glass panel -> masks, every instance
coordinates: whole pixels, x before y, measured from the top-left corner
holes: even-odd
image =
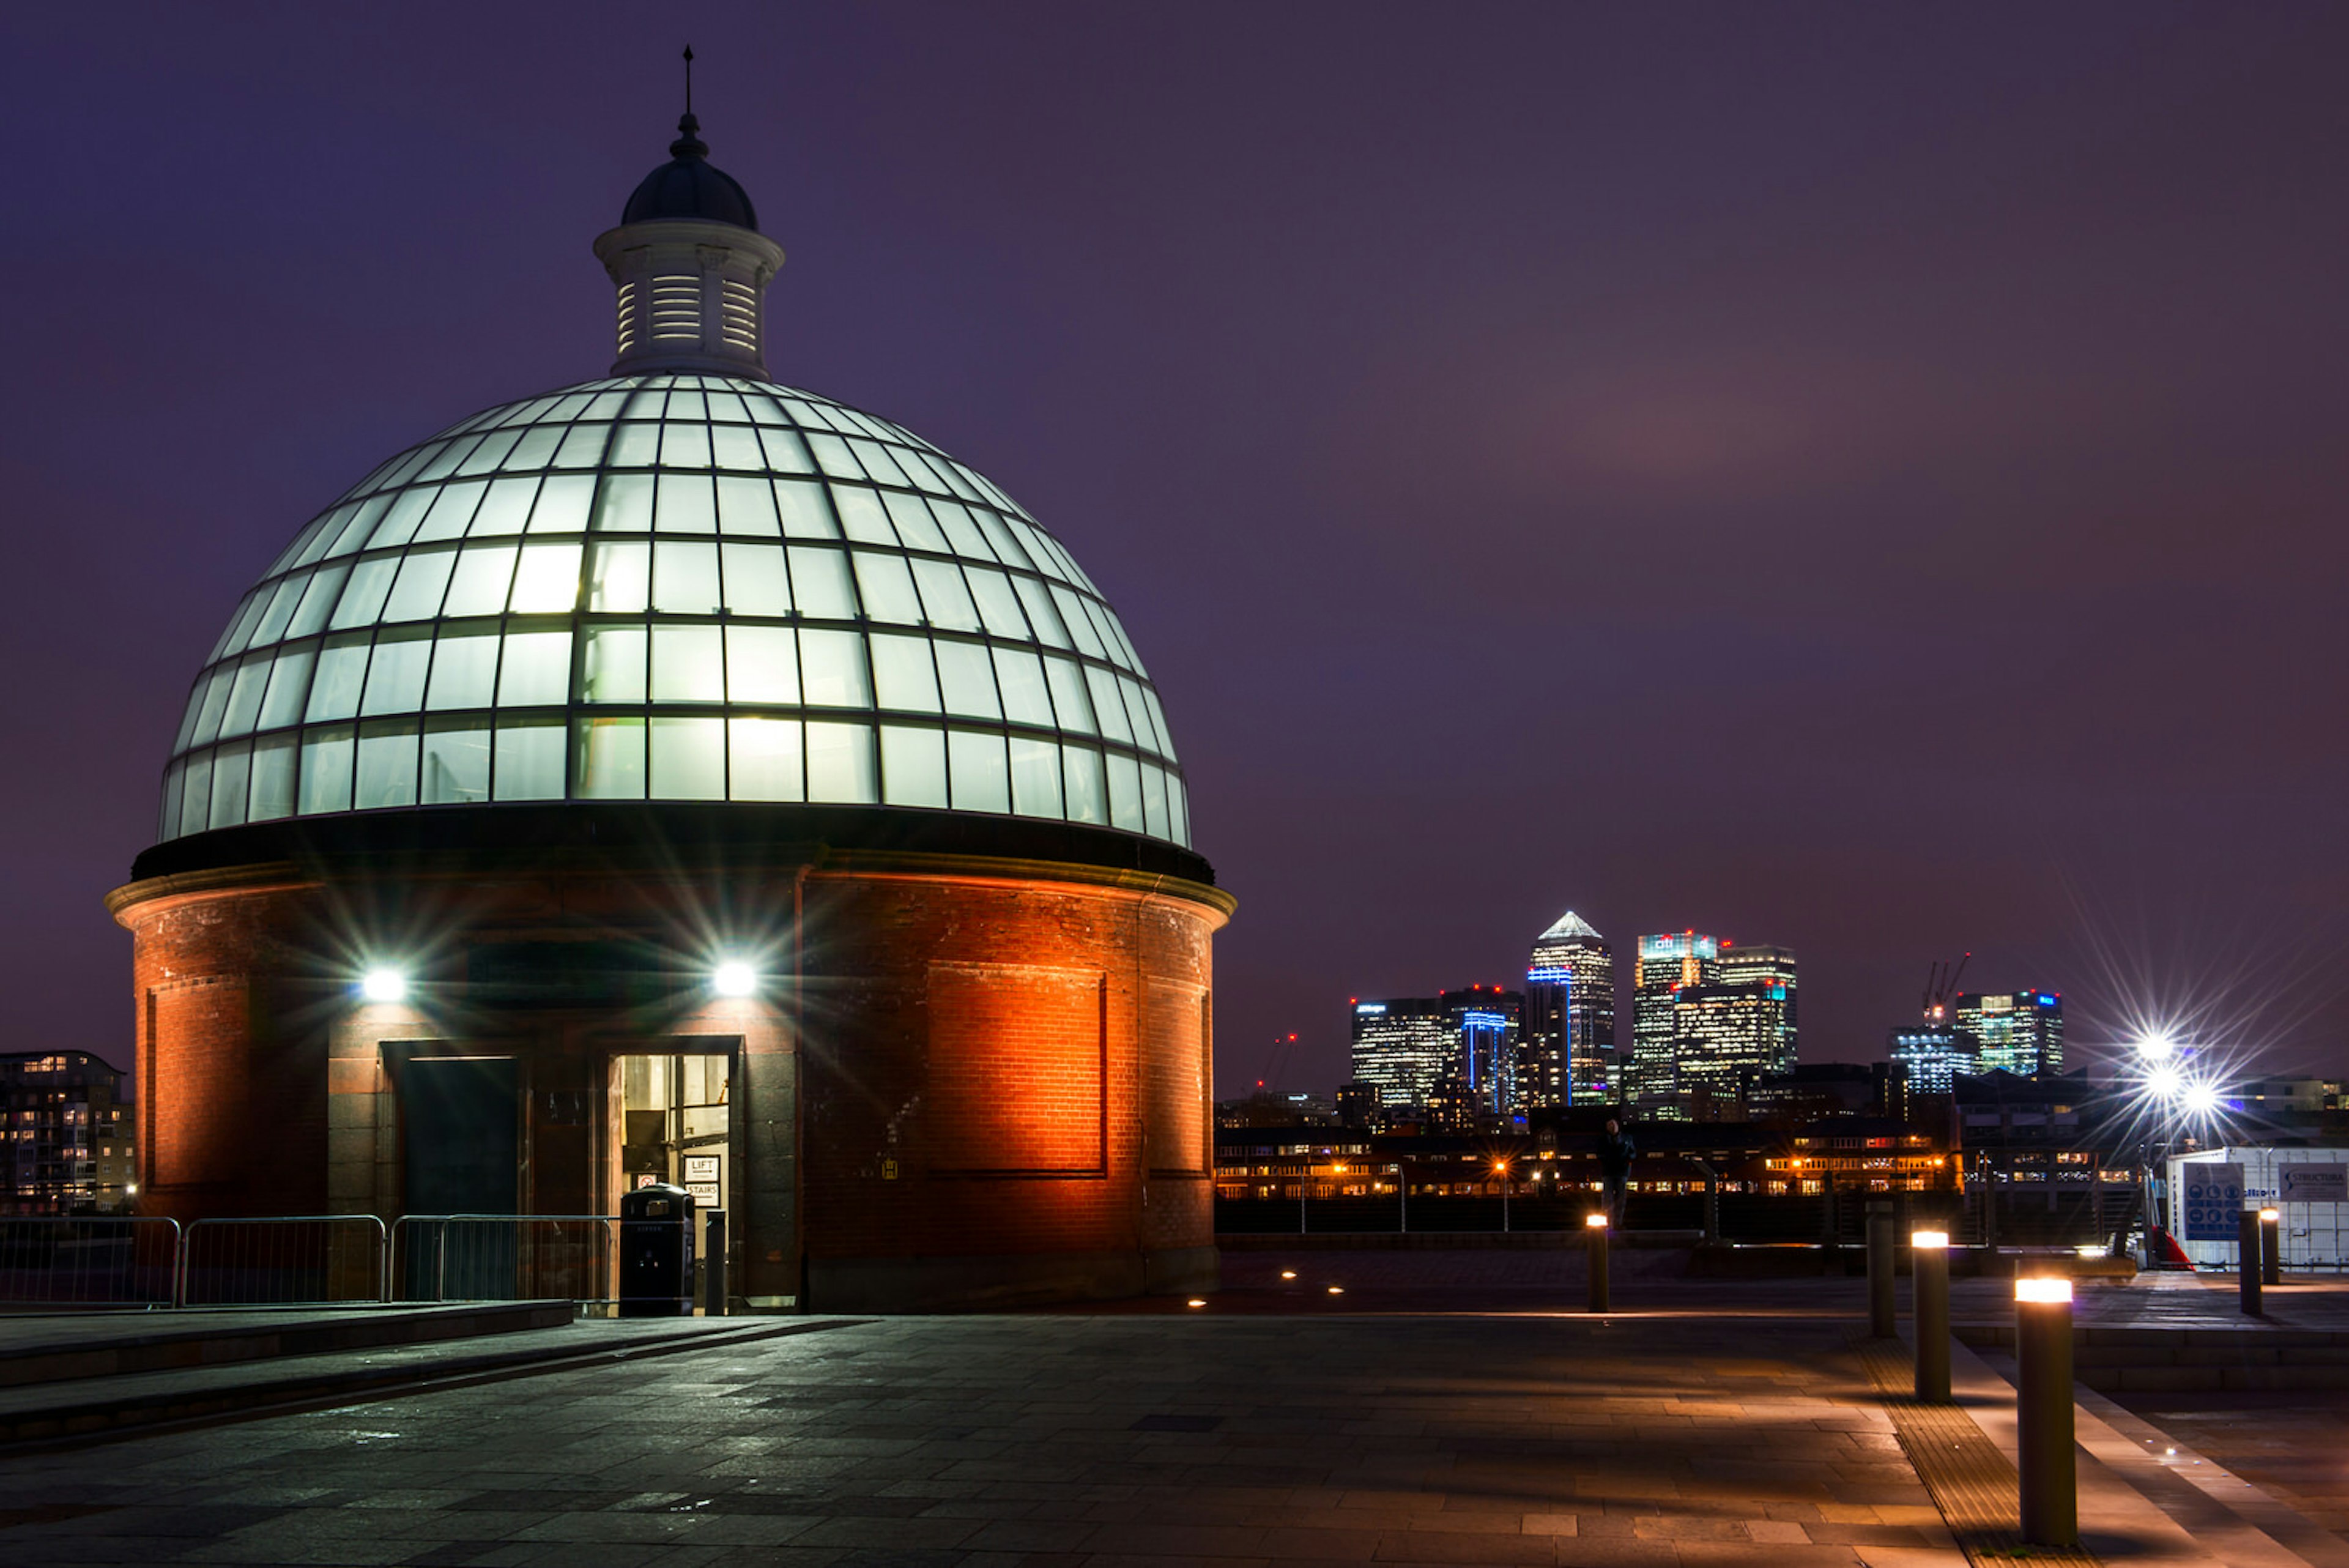
[[[576,543],[529,545],[522,548],[509,608],[515,613],[566,613],[574,607],[578,595],[580,568],[584,546]]]
[[[1129,677],[1117,677],[1117,685],[1128,720],[1139,745],[1144,749],[1155,752],[1160,750],[1147,705],[1143,700],[1141,686]]]
[[[179,837],[182,793],[187,763],[181,761],[173,763],[166,771],[161,807],[157,825],[157,838],[160,842]]]
[[[251,733],[259,712],[272,662],[267,655],[248,658],[238,669],[222,720],[220,733],[225,738]]]
[[[1039,640],[1050,646],[1063,649],[1072,647],[1073,643],[1062,625],[1044,585],[1028,576],[1014,576],[1011,581]]]
[[[380,522],[393,504],[396,497],[386,493],[365,502],[324,552],[326,556],[337,556],[356,553],[363,547],[363,542]]]
[[[711,466],[710,432],[706,425],[697,422],[672,422],[663,426],[661,464],[667,468],[708,468]]]
[[[408,544],[439,493],[438,486],[427,486],[400,492],[366,544],[365,548],[381,548]]]
[[[722,702],[725,699],[724,670],[720,628],[715,625],[660,626],[652,628],[652,697],[654,701]]]
[[[730,794],[736,801],[796,802],[804,798],[801,724],[798,721],[744,717],[729,720]]]
[[[1174,841],[1187,847],[1191,846],[1191,836],[1187,815],[1186,793],[1179,775],[1169,774],[1166,780],[1173,836]]]
[[[808,432],[805,439],[812,453],[823,472],[834,478],[861,482],[865,478],[845,443],[836,436],[825,433]]]
[[[452,546],[412,551],[402,563],[394,587],[379,619],[393,621],[428,619],[437,616],[456,561],[456,551]]]
[[[295,736],[288,732],[256,742],[252,756],[251,799],[248,820],[258,822],[280,819],[293,815],[295,804],[295,767],[298,742]]]
[[[716,532],[715,497],[711,477],[705,474],[682,474],[664,472],[657,476],[657,502],[655,516],[656,531],[671,534],[709,534]]]
[[[1106,794],[1103,783],[1101,753],[1090,748],[1063,745],[1062,758],[1066,804],[1065,815],[1069,821],[1100,824],[1107,822]]]
[[[1044,660],[1060,727],[1065,731],[1086,734],[1097,732],[1081,667],[1070,659],[1048,658]]]
[[[801,615],[818,619],[855,619],[858,605],[851,584],[846,554],[838,550],[792,545],[788,551],[795,607]]]
[[[1094,606],[1103,629],[1114,641],[1125,668],[1146,679],[1146,672],[1121,622],[1103,602]]]
[[[880,731],[882,782],[885,805],[943,808],[949,803],[944,732],[926,727],[884,725]]]
[[[999,647],[993,649],[993,664],[1006,717],[1014,722],[1050,727],[1055,723],[1041,659],[1032,652]]]
[[[566,628],[516,628],[506,634],[501,663],[498,701],[501,707],[551,705],[565,702],[570,698],[572,635]],[[560,740],[555,744],[559,763]]]
[[[405,806],[415,805],[419,736],[416,723],[412,722],[362,726],[358,741],[353,805],[359,810]]]
[[[416,532],[413,541],[419,543],[455,539],[462,536],[473,513],[487,487],[486,481],[469,481],[445,486]]]
[[[812,482],[777,480],[771,484],[784,535],[797,538],[837,539],[841,532],[823,486]]]
[[[359,561],[336,607],[330,625],[335,630],[367,625],[377,620],[399,564],[398,557],[385,556]]]
[[[654,798],[718,800],[726,798],[726,744],[725,720],[716,717],[702,718],[654,716],[650,722],[651,774],[650,793]]]
[[[1117,637],[1113,620],[1103,606],[1091,598],[1079,600],[1092,623],[1111,661],[1121,666],[1129,666],[1128,657],[1123,645]]]
[[[418,472],[417,478],[428,480],[442,478],[454,470],[479,442],[477,439],[458,439],[449,442]]]
[[[183,717],[171,746],[172,754],[177,755],[190,746],[208,698],[214,676],[212,671],[207,670],[197,679],[191,691],[189,700],[183,711]]]
[[[766,462],[755,431],[744,426],[729,425],[713,428],[709,432],[715,464],[718,468],[758,472],[766,469]]]
[[[780,533],[773,484],[766,480],[721,477],[717,482],[720,532],[728,535],[774,537]]]
[[[362,716],[412,712],[421,707],[432,644],[429,628],[419,628],[386,632],[378,641],[360,710]]]
[[[1055,742],[1013,736],[1009,743],[1013,812],[1025,815],[1057,818],[1062,815],[1060,776],[1061,749]]]
[[[724,384],[704,379],[705,399],[709,411],[709,418],[714,422],[748,423],[750,418],[741,397],[731,391],[709,389]]]
[[[215,754],[211,787],[209,827],[220,828],[242,825],[245,819],[250,763],[250,744],[222,746]]]
[[[979,644],[940,639],[934,644],[941,693],[947,712],[968,717],[999,718],[1003,716],[999,705],[991,663],[986,648]]]
[[[870,640],[875,704],[883,709],[936,713],[940,711],[940,698],[927,639],[876,633]]]
[[[209,744],[218,737],[220,726],[237,673],[235,666],[222,666],[213,670],[202,699],[202,706],[191,738],[191,743],[199,745]]]
[[[425,707],[435,711],[491,706],[494,698],[500,639],[495,624],[492,623],[461,629],[443,628],[438,639],[430,673]]]
[[[660,428],[657,424],[630,421],[618,425],[607,462],[608,466],[618,468],[649,468],[657,459]]]
[[[829,490],[844,535],[851,541],[900,547],[899,541],[874,492],[867,489],[834,484]]]
[[[528,431],[500,466],[509,472],[536,470],[545,467],[565,432],[561,426],[543,425]]]
[[[731,614],[779,618],[790,615],[792,603],[781,545],[728,543],[720,547],[726,607]]]
[[[1179,761],[1171,741],[1171,734],[1159,697],[1154,689],[1143,688],[1143,694],[1153,722],[1160,741],[1162,754],[1171,761]]]
[[[797,704],[800,701],[796,638],[791,628],[735,626],[726,628],[727,697],[732,702]]]
[[[1070,589],[1054,586],[1050,590],[1053,600],[1060,610],[1062,621],[1071,633],[1080,650],[1092,656],[1107,659],[1108,653],[1089,617],[1085,614],[1082,600]]]
[[[948,732],[948,746],[954,809],[1007,814],[1012,808],[1004,737],[998,733],[957,731]]]
[[[314,645],[282,651],[275,659],[259,720],[259,728],[271,729],[299,722],[316,652]]]
[[[653,608],[666,613],[714,614],[721,608],[718,567],[718,548],[712,544],[662,541],[654,545]]]
[[[255,626],[247,642],[247,646],[273,643],[283,634],[306,588],[307,579],[305,575],[283,579],[271,596],[268,607]]]
[[[484,802],[490,798],[492,732],[487,720],[434,721],[426,727],[422,746],[422,799],[427,805]]]
[[[205,831],[209,824],[210,785],[212,760],[210,753],[202,753],[189,760],[182,787],[181,808],[178,832],[181,836]]]
[[[1171,836],[1166,801],[1165,775],[1163,770],[1154,765],[1145,764],[1141,767],[1141,784],[1145,831],[1152,836],[1163,838]]]
[[[515,545],[468,545],[462,551],[441,612],[446,616],[493,615],[505,607],[519,551]]]
[[[920,625],[924,618],[905,556],[862,551],[853,553],[859,592],[868,619],[914,625]]]
[[[930,504],[930,509],[950,542],[954,553],[971,559],[990,562],[996,560],[996,553],[988,544],[983,535],[966,509],[957,503],[934,499]]]
[[[574,724],[575,797],[593,799],[643,799],[646,792],[645,721],[641,716],[578,720]]]
[[[616,543],[599,542],[595,547],[591,561],[587,593],[589,611],[604,613],[643,613],[649,604],[650,545],[640,542]]]
[[[888,515],[907,547],[946,553],[951,548],[921,498],[891,491],[881,497]]]
[[[806,724],[807,799],[816,803],[876,804],[878,791],[871,726],[861,724],[813,722]]]
[[[319,570],[311,579],[286,632],[289,639],[314,635],[324,628],[328,615],[350,570],[349,563],[340,563]]]
[[[680,378],[673,384],[682,389],[672,393],[667,405],[667,415],[670,421],[706,422],[708,416],[705,400],[698,390],[690,389],[701,384],[696,380]]]
[[[652,475],[607,473],[602,477],[597,494],[593,524],[595,531],[643,533],[650,531],[653,507],[654,483]]]
[[[367,634],[329,639],[325,646],[310,691],[305,718],[311,722],[355,716],[363,687],[371,640]]]
[[[880,443],[865,440],[853,440],[851,445],[866,471],[876,483],[892,485],[911,485]]]
[[[800,436],[788,428],[764,428],[760,432],[767,455],[767,466],[775,472],[811,473],[814,472],[814,465]]]
[[[519,438],[520,431],[504,431],[487,435],[459,466],[456,472],[460,474],[474,474],[491,471],[510,452]]]
[[[531,516],[528,531],[533,535],[582,533],[587,529],[595,493],[595,481],[591,475],[549,477],[541,489]]]
[[[468,530],[468,536],[475,538],[522,534],[529,516],[538,485],[536,478],[525,479],[502,479],[492,483]]]
[[[1092,701],[1093,713],[1101,728],[1101,732],[1110,739],[1130,742],[1134,739],[1112,674],[1097,667],[1086,666],[1084,672]]]
[[[999,570],[972,566],[964,571],[986,629],[997,637],[1030,641],[1030,634],[1008,576]]]
[[[1130,831],[1143,832],[1146,822],[1143,813],[1138,762],[1131,756],[1112,752],[1107,755],[1106,763],[1112,826]]]
[[[563,437],[561,445],[552,460],[552,466],[558,468],[591,468],[599,464],[611,429],[610,425],[598,423],[574,426]]]
[[[909,562],[920,591],[921,598],[931,624],[948,630],[977,631],[981,628],[981,620],[962,579],[961,569],[952,562],[921,558]]]
[[[501,801],[562,798],[564,787],[564,729],[560,720],[501,721],[494,741],[495,798]]]
[[[583,669],[582,700],[592,702],[640,702],[646,698],[647,683],[647,628],[640,626],[589,628]]]

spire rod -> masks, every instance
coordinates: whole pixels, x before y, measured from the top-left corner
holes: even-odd
[[[685,80],[685,113],[689,116],[692,112],[691,93],[692,62],[695,57],[688,42],[683,50],[682,57],[684,62]]]

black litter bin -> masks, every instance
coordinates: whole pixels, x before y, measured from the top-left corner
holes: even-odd
[[[686,1189],[673,1185],[658,1184],[636,1189],[624,1194],[620,1205],[619,1314],[624,1317],[690,1315],[692,1309],[694,1198]]]

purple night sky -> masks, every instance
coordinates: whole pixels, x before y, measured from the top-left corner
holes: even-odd
[[[2063,989],[2075,1044],[2110,1038],[2134,1007],[2198,1004],[2271,1069],[2349,1070],[2339,971],[2349,944],[2349,9],[2209,6],[929,5],[877,3],[691,7],[703,133],[790,255],[769,307],[775,374],[902,421],[995,477],[1062,538],[1117,605],[1163,692],[1189,774],[1198,842],[1242,907],[1218,947],[1218,1072],[1226,1093],[1265,1073],[1276,1032],[1303,1036],[1283,1086],[1326,1089],[1344,1075],[1346,999],[1520,977],[1529,939],[1570,906],[1616,940],[1685,926],[1798,950],[1806,1059],[1868,1060],[1913,1012],[1929,960],[1974,951],[1967,985]],[[678,48],[637,5],[405,5],[14,7],[0,23],[0,124],[16,153],[0,265],[17,360],[0,399],[8,574],[0,937],[13,1049],[76,1045],[128,1059],[130,948],[98,902],[150,838],[159,774],[190,680],[242,590],[317,507],[389,452],[481,406],[603,372],[610,288],[587,247],[674,134]]]

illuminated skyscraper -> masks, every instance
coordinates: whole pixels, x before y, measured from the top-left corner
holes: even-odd
[[[1794,1067],[1791,1033],[1785,1018],[1793,1002],[1792,989],[1775,981],[1756,981],[1740,984],[1683,985],[1674,992],[1676,1075],[1673,1098],[1681,1110],[1699,1119],[1729,1119],[1735,1114],[1746,1084],[1755,1077],[1785,1074]]]
[[[1525,1003],[1523,993],[1479,986],[1443,992],[1441,999],[1452,1032],[1458,1091],[1462,1102],[1478,1116],[1508,1116],[1522,1111],[1517,1067]]]
[[[1783,1065],[1763,1069],[1772,1073],[1791,1072],[1797,1056],[1797,963],[1792,949],[1767,943],[1734,945],[1725,940],[1720,946],[1720,978],[1723,985],[1775,987],[1784,991],[1783,1004],[1777,1021],[1778,1034],[1775,1045],[1764,1044],[1762,1051]]]
[[[1683,1115],[1677,1104],[1675,990],[1681,986],[1718,983],[1720,974],[1718,939],[1691,931],[1640,936],[1634,974],[1633,1047],[1626,1098],[1636,1101],[1644,1113],[1668,1116]]]
[[[2060,992],[2026,991],[2013,993],[1961,993],[1955,1004],[1955,1025],[1961,1035],[1977,1051],[1980,1070],[2002,1069],[2022,1075],[2061,1072],[2063,1068],[2063,1017]]]
[[[1432,997],[1357,1001],[1353,1005],[1351,1044],[1354,1081],[1374,1086],[1383,1107],[1427,1106],[1437,1078],[1454,1059],[1457,1039],[1454,1023],[1444,1002]]]
[[[1952,1075],[1978,1071],[1975,1052],[1952,1024],[1929,1019],[1919,1023],[1895,1027],[1888,1033],[1888,1049],[1890,1061],[1906,1065],[1909,1092],[1912,1095],[1944,1095],[1952,1092]]]
[[[1525,999],[1525,1027],[1520,1075],[1521,1096],[1527,1106],[1577,1104],[1611,1099],[1615,1086],[1614,981],[1610,945],[1594,928],[1569,910],[1537,939],[1531,952]]]

